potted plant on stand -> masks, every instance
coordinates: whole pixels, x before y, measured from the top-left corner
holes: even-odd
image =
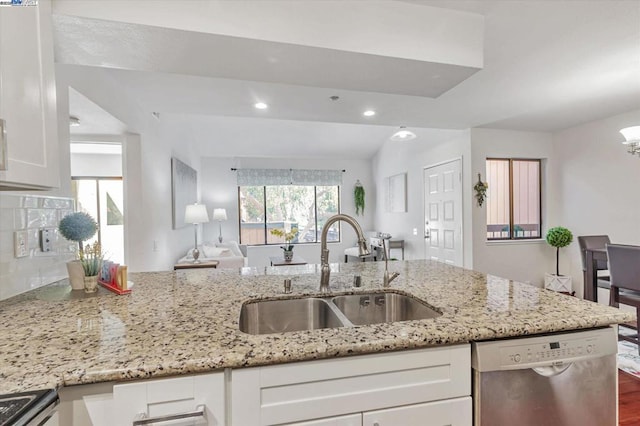
[[[572,242],[573,236],[571,232],[567,228],[561,227],[553,227],[547,232],[546,239],[547,243],[556,248],[556,274],[545,274],[545,288],[556,291],[572,294],[572,281],[571,276],[564,276],[559,274],[559,252],[560,248],[567,246]]]
[[[100,245],[97,241],[93,244],[88,246],[79,252],[81,262],[84,274],[83,282],[84,286],[84,291],[87,293],[92,293],[97,291],[98,281],[98,276],[102,267],[103,256]]]
[[[78,253],[81,253],[83,249],[83,242],[94,236],[97,230],[97,223],[89,214],[82,212],[75,212],[64,217],[60,222],[58,228],[61,235],[68,240],[73,241],[78,243]],[[80,290],[84,289],[84,271],[80,260],[74,260],[67,263],[67,267],[70,284],[73,290]]]
[[[298,232],[298,228],[293,228],[288,232],[282,229],[273,229],[269,232],[273,235],[280,237],[284,237],[286,245],[284,246],[279,247],[282,248],[284,253],[284,260],[288,262],[293,259],[293,251],[294,245],[290,243],[296,238]]]

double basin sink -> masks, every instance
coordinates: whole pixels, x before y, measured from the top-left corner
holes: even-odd
[[[328,328],[347,327],[390,322],[436,318],[443,315],[425,303],[412,297],[400,293],[390,292],[373,292],[329,297],[311,297],[291,299],[256,301],[251,301],[244,304],[241,309],[239,324],[240,331],[251,334],[265,334]]]

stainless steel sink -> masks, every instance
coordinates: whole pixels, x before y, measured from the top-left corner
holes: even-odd
[[[244,304],[241,309],[239,327],[241,331],[251,334],[264,334],[338,327],[344,326],[342,321],[326,300],[319,298],[305,298],[301,299],[293,299],[251,302]]]
[[[363,325],[388,322],[429,319],[443,315],[421,301],[402,294],[387,292],[383,293],[373,293],[338,296],[332,299],[333,303],[342,311],[349,321],[356,325]]]
[[[402,294],[390,292],[375,292],[322,298],[310,297],[306,298],[259,301],[251,301],[244,304],[241,309],[239,323],[240,331],[251,334],[266,334],[327,328],[348,327],[378,323],[436,318],[441,315],[438,311],[417,299]]]

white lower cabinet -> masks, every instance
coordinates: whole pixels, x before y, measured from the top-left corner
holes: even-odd
[[[428,418],[428,424],[439,425],[471,426],[472,422],[470,346],[466,344],[453,346],[368,355],[232,370],[231,377],[231,413],[230,424],[235,426],[282,425],[379,425],[423,425]]]
[[[134,419],[149,418],[158,418],[154,425],[193,425],[224,426],[226,421],[225,416],[225,381],[223,372],[216,373],[145,381],[132,383],[118,384],[113,387],[113,420],[111,424],[132,426]],[[193,416],[178,420],[170,420],[173,415],[189,413]],[[198,406],[204,406],[204,416],[196,416]]]

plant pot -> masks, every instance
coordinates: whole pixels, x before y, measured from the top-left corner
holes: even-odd
[[[559,292],[566,292],[571,294],[572,290],[572,276],[565,276],[546,273],[545,276],[545,288],[551,290]]]
[[[81,262],[78,260],[74,260],[67,262],[67,267],[69,278],[69,282],[72,290],[84,290],[84,271]]]
[[[98,283],[98,276],[96,275],[94,276],[85,276],[83,282],[84,280],[84,291],[87,293],[93,293],[97,291]]]
[[[293,250],[285,250],[283,251],[284,255],[284,260],[288,262],[288,261],[292,261],[293,257]]]

